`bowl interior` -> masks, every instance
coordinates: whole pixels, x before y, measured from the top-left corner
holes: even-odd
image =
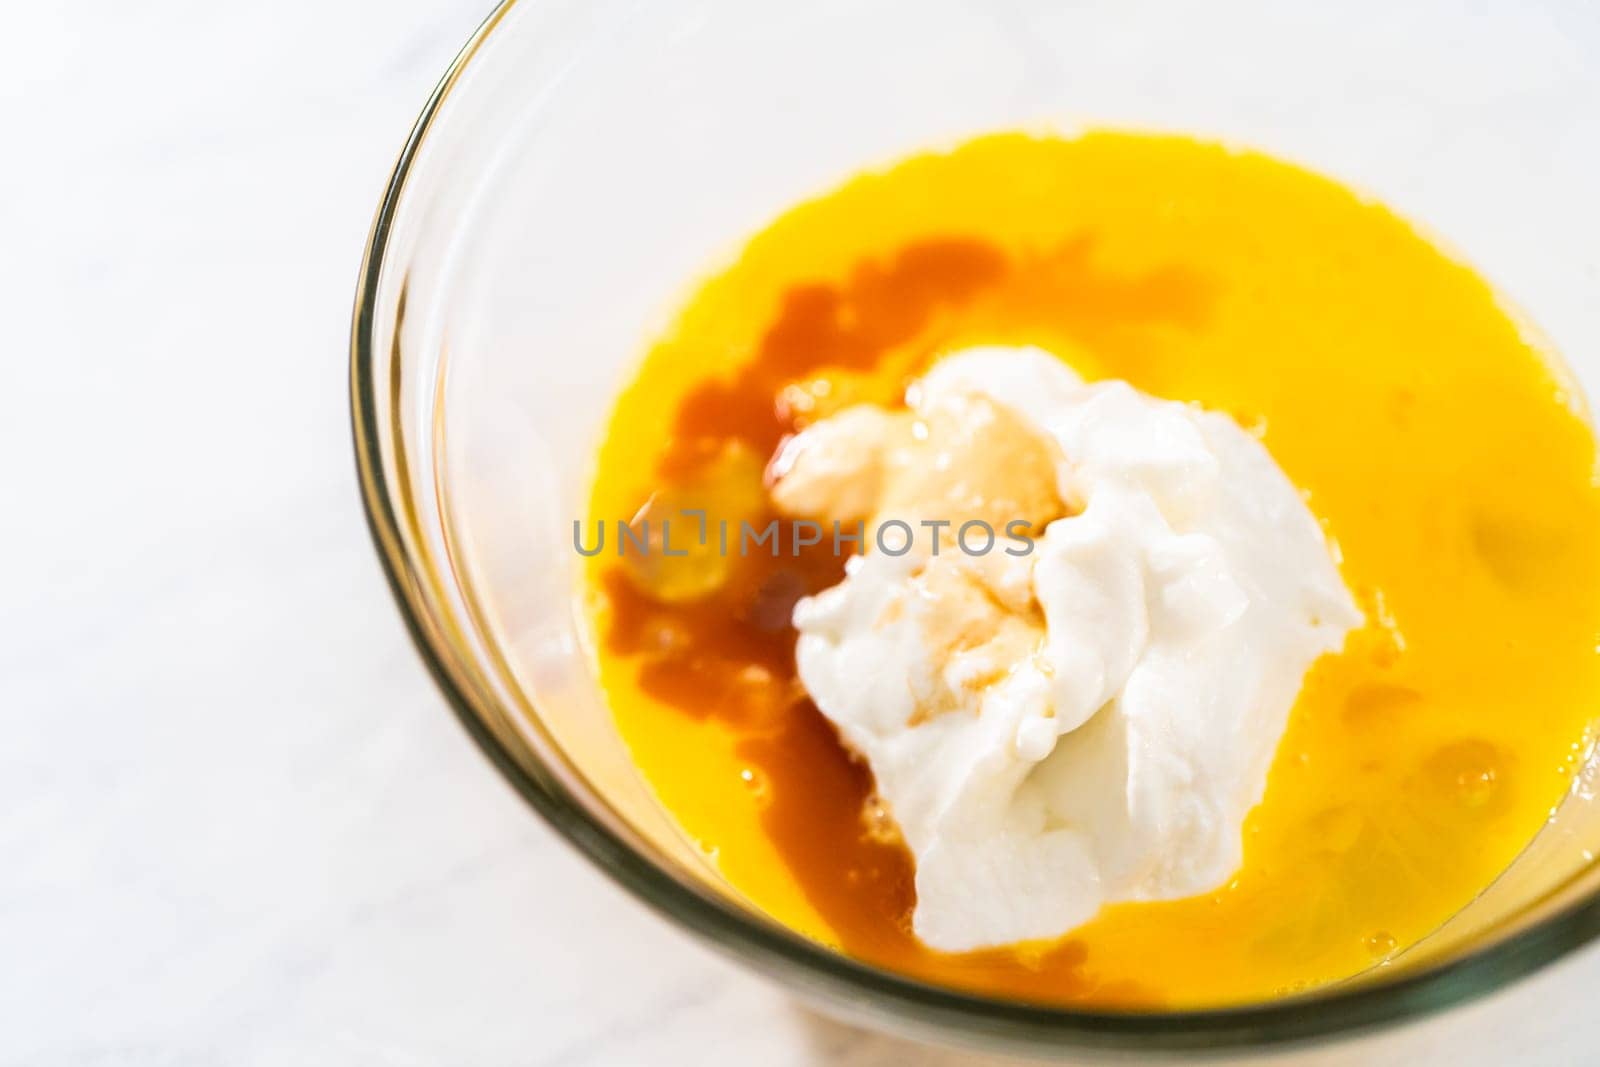
[[[502,7],[451,74],[408,152],[381,218],[357,324],[356,410],[370,507],[403,604],[440,675],[508,769],[571,810],[566,830],[604,864],[629,866],[635,888],[674,884],[726,913],[706,932],[747,950],[740,924],[761,925],[661,812],[634,771],[594,683],[576,591],[572,522],[583,517],[593,453],[615,392],[687,292],[780,211],[859,172],[984,132],[1015,128],[1066,133],[1093,126],[1177,131],[1263,149],[1363,189],[1447,241],[1539,325],[1583,384],[1600,378],[1600,208],[1590,188],[1600,157],[1600,22],[1565,4],[1508,5],[1467,16],[1452,4],[1178,4],[957,2],[651,4],[555,1]],[[1523,928],[1585,894],[1590,848],[1600,847],[1600,818],[1581,789],[1510,875],[1412,955],[1438,962]]]

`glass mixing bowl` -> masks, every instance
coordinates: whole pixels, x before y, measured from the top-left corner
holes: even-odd
[[[641,901],[832,1013],[901,1032],[1038,1050],[1216,1048],[1325,1037],[1421,1013],[1495,988],[1585,942],[1600,929],[1600,822],[1588,772],[1519,861],[1466,910],[1390,965],[1307,995],[1217,1010],[1137,1013],[1044,1007],[950,992],[863,965],[775,925],[739,898],[661,812],[632,766],[594,682],[578,611],[571,521],[581,516],[601,422],[629,369],[690,288],[782,210],[862,170],[990,130],[1113,126],[1186,132],[1259,147],[1347,181],[1443,236],[1540,325],[1583,383],[1600,376],[1600,214],[1600,16],[1586,3],[1422,4],[1027,2],[674,2],[511,0],[495,11],[448,70],[405,145],[372,231],[355,307],[351,386],[360,483],[378,551],[419,648],[467,729],[531,807]]]

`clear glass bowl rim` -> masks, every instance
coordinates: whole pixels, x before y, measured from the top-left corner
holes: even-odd
[[[518,0],[499,0],[450,64],[428,99],[399,154],[371,228],[361,265],[352,318],[350,379],[353,443],[362,503],[379,560],[416,649],[460,722],[492,764],[537,814],[601,871],[653,910],[725,952],[793,989],[855,1015],[893,1024],[920,1035],[1033,1051],[1217,1051],[1316,1041],[1410,1019],[1493,992],[1600,936],[1600,892],[1586,897],[1502,939],[1479,945],[1454,958],[1384,978],[1249,1005],[1162,1012],[1055,1007],[964,993],[897,975],[853,960],[673,878],[591,814],[557,776],[530,773],[489,726],[470,693],[455,682],[423,617],[424,605],[416,591],[424,574],[399,537],[402,494],[393,492],[381,460],[379,426],[388,415],[375,384],[376,303],[391,232],[415,159],[451,90]]]

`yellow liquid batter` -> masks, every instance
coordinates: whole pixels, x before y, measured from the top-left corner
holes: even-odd
[[[1259,806],[1246,822],[1243,868],[1225,889],[1183,901],[1113,905],[1059,942],[952,957],[926,950],[909,934],[910,858],[860,813],[871,782],[795,688],[782,612],[795,594],[836,581],[831,562],[724,576],[730,589],[699,603],[660,603],[641,593],[609,552],[590,562],[587,597],[602,681],[624,739],[663,804],[751,902],[794,929],[860,958],[933,981],[1027,1000],[1179,1007],[1262,999],[1358,973],[1425,936],[1483,889],[1539,830],[1583,756],[1600,680],[1600,509],[1593,434],[1561,370],[1480,279],[1389,212],[1328,180],[1263,156],[1173,137],[1098,134],[1069,141],[1000,134],[860,178],[783,216],[698,291],[619,400],[599,460],[590,518],[629,518],[655,493],[709,506],[756,507],[736,488],[786,430],[853,400],[895,403],[906,380],[940,353],[976,343],[1036,344],[1060,353],[1088,378],[1121,377],[1149,393],[1227,411],[1257,433],[1327,527],[1369,624],[1309,673]]]

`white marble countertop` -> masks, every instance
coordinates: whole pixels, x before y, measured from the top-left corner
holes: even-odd
[[[0,279],[8,353],[0,445],[7,496],[0,536],[9,564],[0,622],[0,1066],[25,1065],[702,1063],[707,1057],[766,1064],[970,1063],[825,1021],[646,913],[545,829],[491,770],[447,711],[408,643],[367,542],[350,460],[345,379],[347,319],[360,251],[390,162],[434,80],[483,12],[483,0],[279,0],[274,4],[86,0],[10,5],[0,17],[5,148],[0,174]],[[1484,1002],[1354,1045],[1256,1062],[1414,1064],[1591,1063],[1600,952],[1592,948]]]

